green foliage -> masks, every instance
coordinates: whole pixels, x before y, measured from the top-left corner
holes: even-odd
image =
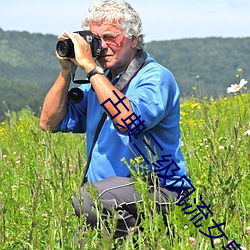
[[[10,110],[15,111],[19,111],[21,106],[22,107],[27,107],[33,111],[37,115],[39,115],[40,111],[40,107],[41,107],[44,99],[45,93],[45,91],[40,90],[39,87],[28,82],[26,82],[26,83],[22,81],[18,82],[8,82],[4,80],[0,80],[0,121],[3,121],[5,119],[6,115],[9,111]],[[38,96],[37,93],[41,93]]]
[[[170,249],[182,250],[197,249],[211,250],[211,241],[200,233],[199,229],[207,233],[207,226],[213,226],[212,219],[219,223],[226,222],[223,230],[231,240],[235,241],[248,249],[250,237],[246,232],[246,228],[250,225],[249,183],[250,175],[250,114],[249,110],[250,94],[243,94],[217,100],[209,99],[199,100],[192,98],[185,101],[181,106],[181,123],[183,143],[182,148],[196,192],[191,195],[190,204],[194,204],[194,197],[198,201],[201,194],[206,205],[210,204],[213,215],[209,215],[207,220],[203,219],[201,227],[197,229],[190,220],[193,215],[183,214],[182,207],[171,205],[167,215],[156,214],[154,201],[147,191],[147,186],[138,173],[134,170],[133,175],[138,184],[136,188],[142,194],[143,202],[138,205],[139,211],[144,214],[140,226],[136,226],[127,239],[112,240],[112,234],[117,223],[117,219],[107,221],[112,233],[109,236],[99,220],[100,229],[91,228],[83,235],[76,230],[77,227],[87,226],[84,214],[79,221],[75,216],[70,199],[77,191],[80,185],[85,161],[85,141],[82,135],[76,134],[55,134],[45,133],[39,130],[38,118],[29,110],[25,109],[20,112],[8,113],[7,119],[0,124],[0,249],[80,249],[78,242],[83,236],[87,241],[86,249],[105,249],[109,250],[113,247],[124,250],[141,249],[165,250]],[[100,213],[101,205],[96,194],[94,188],[91,193],[95,199],[95,212]],[[136,158],[127,163],[134,169],[142,163]],[[227,240],[221,238],[221,242],[215,245],[215,249],[220,249],[227,244]],[[168,222],[167,226],[162,222],[165,215]],[[118,210],[114,217],[118,216]]]
[[[6,31],[0,30],[0,79],[12,82],[15,81],[26,83],[28,82],[41,89],[42,90],[48,90],[56,78],[60,68],[55,55],[55,47],[57,40],[56,36],[52,35],[32,34],[26,32]]]
[[[221,95],[225,96],[225,88],[233,83],[237,83],[235,76],[237,69],[241,67],[248,72],[244,72],[244,77],[248,79],[250,76],[250,72],[248,71],[250,63],[250,38],[212,38],[196,39],[185,39],[166,41],[156,41],[146,44],[146,50],[162,64],[171,70],[175,76],[181,90],[183,96],[189,96],[192,92],[192,87],[197,85],[197,82],[200,86],[201,91],[200,96],[210,96],[217,97]]]

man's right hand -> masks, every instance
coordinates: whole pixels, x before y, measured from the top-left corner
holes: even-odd
[[[62,71],[68,71],[66,70],[70,71],[72,69],[76,70],[75,69],[78,65],[77,61],[73,58],[60,57],[56,51],[56,55],[61,65],[62,69]],[[69,38],[64,34],[66,33],[62,34],[58,36],[58,40],[64,40]]]

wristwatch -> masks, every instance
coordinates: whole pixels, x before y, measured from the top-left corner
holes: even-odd
[[[98,74],[104,75],[104,72],[102,68],[98,66],[95,67],[97,68],[92,69],[88,74],[87,72],[87,77],[90,81],[90,79],[93,75]]]

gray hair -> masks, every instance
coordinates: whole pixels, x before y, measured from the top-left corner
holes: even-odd
[[[89,9],[89,15],[84,18],[82,24],[82,28],[89,28],[90,20],[99,24],[101,24],[104,19],[111,23],[115,23],[124,31],[127,38],[131,38],[136,37],[138,38],[137,49],[143,49],[144,45],[144,34],[142,34],[142,23],[139,14],[132,8],[130,4],[124,1],[118,0],[105,0],[100,2],[94,3]]]

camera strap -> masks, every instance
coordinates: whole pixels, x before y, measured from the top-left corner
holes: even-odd
[[[117,83],[116,82],[115,88],[122,92],[128,85],[132,79],[140,69],[147,65],[150,61],[146,61],[146,56],[143,51],[144,50],[139,50],[136,57],[132,60],[128,67],[125,71],[121,76]],[[89,167],[90,162],[92,157],[92,153],[102,127],[106,119],[107,115],[104,111],[98,124],[92,144],[84,172],[83,178],[81,186],[83,186],[87,181],[87,174]]]

